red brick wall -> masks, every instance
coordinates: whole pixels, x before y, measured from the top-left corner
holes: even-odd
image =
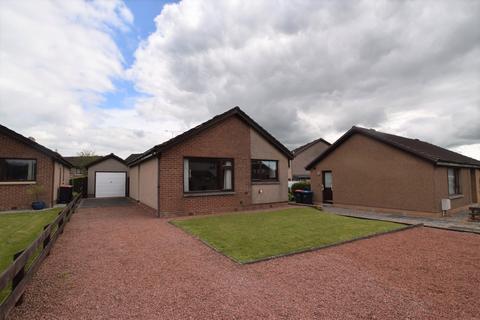
[[[28,158],[37,160],[37,172],[36,176],[37,184],[44,186],[44,194],[40,197],[48,206],[52,206],[53,174],[53,159],[34,149],[5,135],[0,133],[0,158]],[[31,202],[34,200],[31,195],[27,195],[26,191],[29,185],[9,184],[0,184],[0,211],[4,210],[19,209],[27,209],[31,207]]]
[[[185,214],[191,214],[242,210],[251,205],[250,160],[250,133],[249,126],[236,117],[232,117],[219,124],[176,146],[162,154],[160,158],[160,179],[159,188],[160,212],[164,214],[178,213]],[[226,195],[185,197],[183,190],[183,159],[190,156],[196,157],[234,158],[234,195]]]

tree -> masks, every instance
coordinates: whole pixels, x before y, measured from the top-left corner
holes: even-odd
[[[80,157],[91,157],[96,156],[95,151],[91,150],[83,150],[79,152],[76,154]]]
[[[95,151],[91,150],[83,150],[77,153],[77,154],[80,159],[78,160],[77,165],[79,168],[84,169],[90,163],[100,157],[95,154]]]

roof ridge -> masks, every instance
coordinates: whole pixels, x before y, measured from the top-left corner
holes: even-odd
[[[307,149],[314,145],[316,143],[322,141],[329,146],[332,144],[330,143],[321,137],[314,140],[300,146],[290,151],[294,154],[301,152],[302,152]]]
[[[462,154],[419,139],[406,137],[357,126],[351,126],[353,127],[340,137],[337,141],[321,154],[319,155],[306,166],[306,170],[310,170],[314,165],[320,161],[334,150],[352,135],[358,133],[379,141],[386,144],[438,165],[440,163],[445,164],[449,163],[457,165],[480,167],[480,161]]]
[[[130,162],[129,165],[133,165],[144,161],[151,155],[161,152],[195,135],[202,130],[205,130],[228,118],[228,117],[236,115],[259,133],[272,145],[287,156],[291,160],[293,157],[292,153],[280,142],[250,117],[239,107],[236,106],[220,114],[216,115],[211,118],[188,130],[168,140],[149,149],[143,153],[136,159]]]

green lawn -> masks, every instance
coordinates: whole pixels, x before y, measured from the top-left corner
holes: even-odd
[[[255,213],[237,213],[218,216],[213,216],[171,221],[171,223],[198,237],[219,251],[239,262],[244,263],[278,255],[306,250],[377,233],[389,231],[404,227],[405,225],[387,222],[350,218],[324,212],[311,208],[293,208],[284,210]]]
[[[40,234],[44,226],[54,220],[63,208],[53,208],[53,209],[42,211],[29,211],[16,213],[0,214],[0,273],[12,263],[13,259],[13,254],[28,247],[33,240]]]

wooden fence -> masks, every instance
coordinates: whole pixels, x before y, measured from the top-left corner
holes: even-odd
[[[26,249],[15,254],[13,263],[0,275],[0,292],[11,288],[9,295],[3,301],[0,306],[0,320],[4,320],[13,307],[22,303],[24,294],[26,287],[31,280],[45,258],[49,253],[58,236],[63,233],[64,226],[76,209],[81,198],[81,194],[78,194],[59,214],[53,222],[45,226],[43,231]]]

